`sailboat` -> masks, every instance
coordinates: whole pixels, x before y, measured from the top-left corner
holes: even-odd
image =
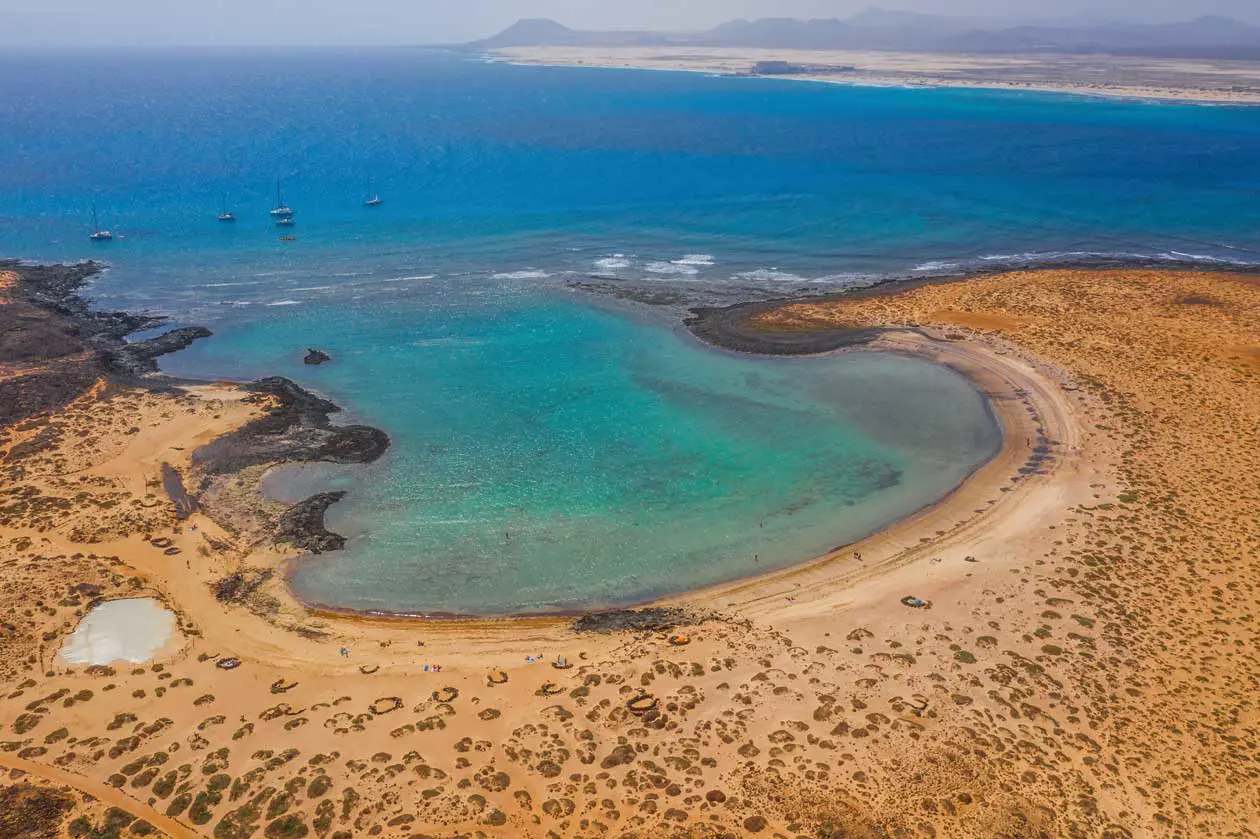
[[[102,229],[99,225],[96,208],[93,204],[93,231],[89,237],[91,241],[109,241],[113,239],[113,233],[106,229]]]
[[[370,197],[364,202],[364,206],[371,207],[379,206],[383,204],[383,200],[380,196],[379,191],[376,191],[371,188],[371,182],[369,182],[369,190]]]
[[[217,218],[221,222],[232,222],[236,221],[235,215],[227,210],[226,205],[226,198],[224,195],[221,199],[221,211]]]
[[[277,179],[277,206],[269,212],[271,216],[281,219],[290,218],[295,212],[284,203],[282,194],[280,181]]]

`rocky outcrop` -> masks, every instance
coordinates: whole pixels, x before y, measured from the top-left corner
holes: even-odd
[[[257,465],[296,462],[370,463],[381,457],[389,446],[389,436],[379,429],[361,425],[334,426],[328,416],[341,410],[337,405],[305,390],[287,378],[271,377],[244,387],[270,404],[265,415],[197,450],[192,459],[207,475],[221,475]]]
[[[13,365],[21,374],[0,379],[0,426],[59,409],[102,380],[121,380],[148,387],[170,387],[171,381],[155,375],[159,356],[185,348],[195,340],[212,334],[202,327],[179,328],[149,340],[128,344],[125,336],[161,325],[165,319],[158,316],[92,310],[88,302],[77,294],[87,282],[105,268],[100,263],[88,262],[70,265],[36,265],[0,260],[0,270],[17,275],[17,283],[5,291],[6,303],[0,307],[0,364]]]
[[[211,337],[213,333],[205,327],[183,327],[174,329],[154,338],[125,345],[106,352],[105,357],[106,365],[111,371],[132,376],[140,376],[158,371],[157,358],[186,348],[200,338]]]
[[[580,633],[588,632],[603,633],[635,631],[662,632],[681,626],[693,625],[704,620],[680,608],[652,607],[651,608],[614,610],[585,614],[575,620],[571,627],[572,631]]]
[[[313,348],[308,348],[307,353],[302,361],[307,365],[317,366],[332,360],[330,355],[321,350]]]
[[[317,494],[289,508],[278,520],[273,535],[275,541],[288,543],[300,549],[316,554],[343,549],[346,539],[326,529],[324,520],[327,509],[346,495],[344,491]]]

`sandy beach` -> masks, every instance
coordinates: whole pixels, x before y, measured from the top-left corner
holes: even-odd
[[[780,344],[810,335],[862,334],[862,343],[833,351],[888,351],[925,357],[966,374],[989,398],[1006,437],[1002,452],[939,504],[804,566],[675,596],[632,613],[576,618],[423,621],[312,613],[288,593],[283,568],[306,550],[332,549],[318,498],[296,509],[261,498],[258,483],[280,461],[371,461],[388,445],[374,429],[330,425],[329,404],[278,380],[259,386],[168,383],[145,368],[168,344],[119,351],[117,330],[65,316],[36,291],[35,268],[0,266],[0,392],[6,403],[0,442],[0,722],[0,836],[320,837],[720,837],[1249,836],[1260,818],[1255,593],[1260,583],[1260,283],[1255,276],[1147,270],[1024,272],[756,307],[730,314],[737,332]],[[56,657],[85,614],[100,601],[149,596],[176,614],[176,635],[146,664],[69,666]]]
[[[1260,104],[1260,61],[1176,59],[1099,55],[983,55],[897,51],[788,50],[723,47],[614,47],[547,46],[505,48],[493,51],[495,59],[524,64],[686,71],[728,75],[748,75],[759,62],[785,62],[801,69],[774,77],[829,83],[876,86],[907,86],[1029,90],[1099,96],[1241,104]]]

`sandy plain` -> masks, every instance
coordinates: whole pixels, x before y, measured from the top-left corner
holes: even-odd
[[[1160,99],[1241,104],[1260,103],[1260,61],[1153,58],[1099,55],[990,55],[889,51],[795,50],[722,47],[582,47],[550,46],[503,48],[491,54],[501,61],[529,64],[685,71],[730,75],[749,75],[756,63],[778,61],[800,66],[802,71],[775,77],[850,85],[943,87],[1028,90],[1143,99]]]
[[[592,632],[570,618],[451,621],[386,620],[311,613],[289,595],[279,571],[298,552],[275,538],[274,522],[286,512],[255,492],[268,464],[210,477],[199,475],[196,449],[272,411],[271,399],[227,383],[156,389],[99,375],[59,405],[5,426],[0,438],[0,804],[0,836],[429,837],[477,836],[1072,837],[1254,836],[1260,819],[1260,628],[1255,621],[1260,578],[1260,284],[1254,276],[1148,271],[1046,271],[983,277],[869,295],[795,302],[757,311],[750,326],[772,333],[855,327],[881,330],[872,348],[925,355],[962,371],[990,396],[1007,438],[1002,454],[941,503],[858,543],[795,569],[670,598],[637,629]],[[95,601],[152,596],[176,612],[180,638],[146,666],[64,667],[54,655]],[[94,350],[68,343],[63,357],[6,365],[0,379],[36,375],[40,365],[90,364]],[[178,471],[199,502],[183,520],[164,491],[163,464]],[[26,307],[19,276],[0,277],[0,306]],[[908,594],[931,603],[922,610],[901,604]]]

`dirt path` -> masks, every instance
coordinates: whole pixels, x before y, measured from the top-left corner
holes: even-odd
[[[89,795],[109,805],[117,807],[149,823],[172,839],[203,839],[199,833],[175,820],[165,816],[114,788],[100,782],[54,767],[22,760],[0,753],[0,767],[19,770],[53,783],[69,787]]]

